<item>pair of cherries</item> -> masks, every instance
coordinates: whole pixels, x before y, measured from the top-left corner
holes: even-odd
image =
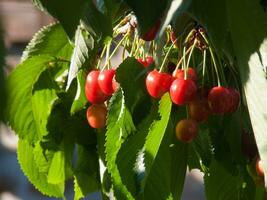
[[[102,70],[101,72],[98,70],[94,70],[92,71],[87,75],[85,87],[85,94],[87,99],[92,105],[88,107],[86,115],[87,116],[87,120],[90,126],[94,128],[104,128],[106,123],[107,109],[106,105],[104,103],[117,89],[118,88],[118,84],[115,79],[115,72],[117,72],[113,69],[109,69],[107,70]]]
[[[102,70],[101,72],[98,70],[94,70],[92,71],[87,75],[85,87],[85,94],[87,98],[88,101],[93,104],[99,104],[103,103],[115,92],[118,87],[118,84],[115,79],[115,69],[108,69],[106,70]]]
[[[147,76],[146,79],[146,86],[147,90],[150,95],[151,96],[155,98],[161,98],[163,94],[169,91],[170,91],[170,95],[173,103],[177,105],[183,105],[188,103],[194,99],[197,89],[196,83],[197,79],[197,76],[195,70],[191,68],[188,68],[187,75],[187,79],[185,79],[185,71],[180,69],[174,71],[173,76],[167,73],[162,73],[156,70],[151,71]]]

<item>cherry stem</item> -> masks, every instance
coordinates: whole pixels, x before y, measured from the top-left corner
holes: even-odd
[[[221,62],[220,59],[219,55],[217,54],[216,53],[217,57],[217,60],[219,60],[218,64],[219,62],[219,71],[221,75],[222,79],[225,84],[227,83],[226,80],[224,73],[223,67]]]
[[[169,57],[170,52],[172,49],[174,45],[174,42],[169,48],[165,56],[160,68],[159,72],[161,73],[162,72],[167,60],[168,55]]]
[[[185,69],[186,67],[186,46],[184,46],[183,51],[183,55],[182,59],[183,63],[182,65],[182,69]],[[185,75],[185,80],[187,78]]]
[[[221,83],[219,75],[218,69],[214,55],[212,50],[210,46],[209,49],[211,55],[212,61],[214,65],[215,71],[217,78],[218,86],[221,86]]]
[[[189,53],[192,47],[192,46],[188,48],[185,54],[185,55],[182,56],[182,57],[178,62],[174,71],[174,73],[177,69],[178,70],[184,59],[183,57]]]
[[[125,39],[127,39],[128,35],[129,34],[125,34],[118,44],[117,45],[111,54],[106,61],[105,66],[104,64],[104,68],[108,65],[110,65],[110,61],[111,59],[114,55]],[[107,50],[107,52],[108,50],[107,55],[109,55],[109,50],[110,48],[108,48]],[[110,45],[109,43],[108,46],[109,47],[110,47]]]
[[[203,61],[202,74],[203,78],[202,79],[202,88],[204,86],[205,80],[206,66],[206,48],[203,53]]]
[[[216,62],[216,60],[211,46],[207,38],[203,32],[202,31],[200,32],[201,36],[202,36],[209,47],[209,50],[211,55],[212,61],[214,65],[215,71],[217,78],[217,82],[218,86],[221,86],[221,84],[218,68]]]
[[[135,49],[136,42],[138,38],[137,36],[137,32],[135,32],[134,36],[134,40],[133,41],[131,50],[129,55],[131,56],[129,57],[132,57]]]
[[[103,48],[103,49],[100,56],[97,64],[96,69],[99,69],[100,68],[100,64],[105,52],[107,48],[106,44]]]
[[[191,59],[192,54],[195,48],[197,41],[198,40],[194,40],[194,42],[191,49],[189,54],[187,63],[186,68],[188,69]]]
[[[110,52],[111,43],[112,42],[108,43],[107,47],[106,56],[106,63],[102,69],[103,71],[106,67],[107,66],[109,70],[110,67],[110,62],[109,58]]]

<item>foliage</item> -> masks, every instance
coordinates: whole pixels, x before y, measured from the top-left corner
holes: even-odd
[[[58,22],[45,27],[35,34],[23,54],[21,62],[7,78],[7,104],[4,115],[6,121],[19,136],[18,159],[24,173],[35,187],[45,195],[64,198],[64,190],[65,182],[70,179],[74,181],[75,199],[80,199],[93,192],[100,191],[104,199],[114,195],[116,199],[181,199],[187,166],[190,170],[196,168],[204,173],[205,190],[207,199],[221,199],[225,200],[240,199],[264,199],[266,194],[259,176],[247,169],[252,167],[255,173],[255,160],[246,157],[242,150],[242,140],[244,133],[255,136],[259,155],[263,162],[264,169],[267,173],[267,143],[266,139],[267,119],[266,92],[267,88],[266,71],[266,48],[267,26],[265,9],[258,1],[246,0],[199,1],[195,0],[187,1],[179,0],[157,1],[147,0],[99,0],[95,2],[82,0],[76,1],[72,0],[62,1],[32,0],[36,6],[56,18]],[[159,99],[151,99],[146,90],[146,76],[153,68],[167,71],[167,62],[180,63],[185,69],[189,64],[194,66],[200,78],[197,83],[202,86],[209,87],[220,85],[237,88],[241,94],[241,104],[235,113],[209,116],[208,121],[199,124],[199,135],[190,143],[181,142],[175,138],[175,127],[178,121],[186,117],[187,109],[183,106],[174,105],[168,92]],[[106,128],[99,130],[94,129],[89,126],[86,119],[86,109],[89,104],[85,96],[84,86],[86,82],[86,74],[93,69],[111,68],[110,61],[119,46],[129,54],[116,69],[115,79],[121,85],[105,103],[108,108]],[[152,43],[139,40],[138,33],[141,37],[152,29],[159,22],[156,39]],[[136,60],[145,58],[149,55],[154,56],[155,63],[146,68]],[[170,31],[178,34],[175,41],[170,42]],[[2,105],[2,88],[0,88],[0,109]],[[2,76],[0,70],[0,85],[2,86]],[[192,30],[197,31],[192,39]],[[138,32],[134,29],[138,22]],[[137,23],[132,15],[136,15]],[[105,170],[99,167],[105,165]]]

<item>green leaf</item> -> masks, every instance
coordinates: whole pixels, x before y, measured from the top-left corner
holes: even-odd
[[[226,1],[214,1],[206,0],[200,1],[196,0],[192,0],[192,2],[189,10],[193,15],[199,22],[202,25],[206,28],[209,35],[217,48],[216,48],[219,52],[223,46],[224,48],[226,43],[230,43],[227,41],[229,32],[229,26],[226,13]]]
[[[244,197],[242,198],[242,193],[241,195],[242,189],[242,180],[239,176],[234,176],[229,173],[223,168],[221,164],[214,160],[211,164],[209,174],[205,174],[204,181],[205,179],[205,189],[207,200],[212,200],[216,199],[221,200],[230,200],[239,199],[244,199]]]
[[[108,111],[106,139],[106,147],[105,151],[106,153],[106,157],[107,167],[112,179],[114,185],[114,189],[115,195],[118,199],[133,199],[133,196],[129,192],[125,185],[122,182],[118,167],[116,163],[117,155],[123,143],[129,134],[135,131],[135,127],[132,121],[131,115],[129,111],[125,105],[125,101],[123,92],[120,88],[113,96],[110,102]]]
[[[96,3],[97,1],[97,6],[99,10],[103,13],[104,13],[112,19],[112,21],[113,21],[122,3],[122,0],[97,0]]]
[[[229,21],[234,50],[237,58],[238,66],[250,116],[251,122],[259,151],[264,167],[266,173],[267,171],[267,141],[266,137],[267,123],[267,107],[266,105],[267,93],[263,91],[267,91],[267,81],[265,75],[264,69],[266,70],[267,61],[266,58],[266,51],[267,45],[266,38],[267,34],[266,17],[267,16],[260,4],[256,1],[244,1],[239,0],[235,1],[227,1],[228,21]],[[238,9],[239,8],[241,4],[243,9]],[[265,181],[265,185],[267,186],[267,181]],[[240,10],[236,13],[236,9]]]
[[[89,1],[89,6],[88,6],[85,14],[82,19],[82,23],[87,31],[98,41],[105,41],[107,37],[110,38],[112,38],[113,32],[111,18],[105,15],[98,10],[95,6],[92,1]]]
[[[58,184],[49,184],[47,181],[47,174],[39,171],[35,161],[33,151],[34,153],[34,147],[30,145],[30,143],[26,140],[19,139],[18,148],[17,153],[18,151],[18,160],[20,164],[22,170],[32,184],[41,192],[46,195],[61,198],[65,197],[64,196],[64,183]]]
[[[148,132],[150,124],[152,123],[155,115],[155,109],[157,112],[157,106],[149,112],[150,106],[151,108],[150,98],[148,95],[144,85],[145,79],[145,75],[143,66],[138,63],[135,58],[126,58],[116,71],[116,79],[120,84],[120,86],[124,93],[125,100],[125,105],[133,115],[132,116],[136,118],[135,122],[138,126],[138,131],[134,135],[130,135],[120,148],[117,156],[116,161],[121,179],[121,181],[116,184],[122,184],[126,186],[129,191],[133,195],[137,193],[135,185],[136,179],[138,175],[138,171],[135,170],[137,155],[142,148],[144,144],[146,135]]]
[[[199,133],[197,137],[189,144],[189,155],[190,161],[189,168],[191,169],[198,168],[202,171],[205,172],[206,168],[209,167],[213,154],[212,148],[213,148],[210,136],[210,133],[208,128],[205,128],[200,126],[199,129]]]
[[[170,127],[169,130],[167,129],[163,139],[162,140],[161,144],[153,164],[150,169],[149,173],[144,190],[144,199],[148,199],[159,200],[167,199],[170,195],[170,193],[172,197],[171,190],[171,164],[172,166],[170,149],[169,144],[170,146],[170,137],[172,136],[173,132],[174,131],[170,131]],[[145,154],[145,159],[148,159],[149,154]],[[183,177],[178,177],[181,178]]]
[[[77,75],[78,72],[81,67],[85,64],[89,57],[95,47],[94,40],[90,34],[89,34],[83,29],[79,26],[76,32],[75,39],[75,45],[71,60],[70,68],[69,71],[67,85],[67,89],[69,88],[72,81]]]
[[[34,158],[35,163],[37,163],[38,171],[41,173],[45,173],[47,174],[49,170],[51,163],[52,160],[55,152],[55,150],[48,150],[43,148],[41,142],[38,142],[37,144],[36,142],[33,150]]]
[[[171,180],[171,188],[172,194],[174,199],[181,199],[182,194],[184,186],[185,177],[186,175],[188,155],[188,149],[187,145],[179,142],[178,143],[177,141],[171,149],[172,159],[171,161],[172,163],[170,172]],[[175,140],[177,140],[176,137]]]
[[[28,58],[33,56],[38,55],[44,54],[58,57],[62,57],[65,59],[69,59],[72,52],[72,47],[65,32],[60,24],[52,24],[42,28],[35,34],[30,42],[27,46],[22,55],[21,60],[24,61]]]
[[[121,87],[125,94],[125,103],[132,113],[136,107],[138,103],[139,102],[145,97],[143,96],[147,96],[147,92],[145,86],[145,72],[144,68],[136,59],[132,57],[127,57],[123,62],[116,71],[116,80],[120,83],[120,87]],[[128,72],[130,71],[131,73]]]
[[[78,159],[75,168],[74,176],[75,178],[75,195],[74,199],[77,200],[84,197],[88,194],[96,191],[100,189],[99,171],[98,158],[97,154],[96,149],[89,149],[84,146],[79,145],[78,148]]]
[[[177,140],[175,137],[173,124],[170,122],[167,129],[155,160],[147,180],[144,193],[144,199],[179,199],[181,198],[186,173],[187,165],[187,145],[179,142]]]
[[[43,81],[47,79],[46,75],[41,83],[34,88],[34,85],[39,78],[43,71],[49,68],[49,62],[53,62],[57,61],[52,57],[48,56],[35,56],[28,59],[17,67],[9,76],[7,80],[7,89],[9,90],[8,97],[8,104],[6,110],[6,117],[8,122],[15,131],[21,138],[26,138],[31,140],[29,141],[35,141],[39,139],[45,132],[45,127],[46,123],[42,120],[46,120],[50,113],[52,105],[56,98],[54,87],[50,83],[48,78],[48,83]]]
[[[77,82],[77,89],[75,97],[73,103],[71,107],[71,114],[73,114],[81,110],[85,107],[88,102],[85,95],[85,91],[84,89],[86,78],[86,74],[84,70],[80,70],[78,73],[76,78]]]
[[[79,23],[79,22],[83,15],[89,3],[85,0],[59,0],[55,1],[45,0],[33,0],[34,4],[42,10],[46,9],[50,14],[59,20],[69,37],[69,38],[73,39],[72,38]]]
[[[190,5],[191,1],[192,0],[185,0],[187,1],[181,0],[172,0],[168,2],[166,14],[165,13],[164,19],[162,23],[161,29],[159,33],[159,37],[163,37],[162,36],[165,32],[166,27],[168,26],[174,17],[178,17],[177,16],[182,14],[187,8]]]
[[[150,126],[155,119],[158,110],[158,106],[155,101],[155,104],[151,107],[148,115],[142,121],[138,126],[136,133],[128,137],[127,141],[124,142],[118,154],[117,160],[117,164],[119,169],[123,184],[125,184],[128,190],[134,195],[139,194],[140,192],[140,181],[143,176],[143,161],[144,157],[143,148],[147,134],[148,134]]]
[[[166,93],[162,98],[159,105],[159,119],[155,120],[151,126],[147,137],[146,140],[144,148],[145,154],[144,156],[145,160],[144,159],[145,167],[145,173],[144,178],[142,181],[142,186],[143,188],[146,184],[146,180],[149,175],[151,168],[152,167],[159,149],[161,143],[163,138],[169,121],[172,105],[172,103],[170,97],[168,93]]]
[[[134,12],[137,18],[138,23],[138,27],[140,35],[143,35],[153,27],[159,20],[161,23],[162,12],[163,14],[167,6],[168,1],[156,0],[125,0],[125,1]],[[153,9],[151,9],[152,7],[153,5]]]
[[[54,153],[53,158],[51,162],[51,163],[48,174],[48,180],[47,178],[48,183],[54,184],[58,184],[64,182],[65,180],[65,170],[62,169],[65,169],[65,159],[64,152],[60,151],[58,151]]]

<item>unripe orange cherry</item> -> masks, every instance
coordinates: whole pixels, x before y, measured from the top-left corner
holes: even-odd
[[[107,109],[105,105],[103,104],[92,104],[87,110],[87,118],[89,125],[93,128],[104,128],[106,123]]]
[[[177,125],[176,126],[176,138],[181,141],[187,143],[191,142],[197,135],[198,133],[198,125],[196,121],[191,119],[184,119],[180,121],[179,121]]]

